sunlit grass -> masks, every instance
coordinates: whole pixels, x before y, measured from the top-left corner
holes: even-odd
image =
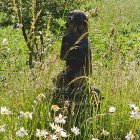
[[[99,7],[99,17],[90,17],[90,27],[89,34],[92,46],[93,66],[93,71],[92,75],[89,79],[89,83],[94,87],[98,87],[104,97],[100,111],[98,113],[94,107],[90,96],[81,102],[85,101],[85,107],[83,111],[81,106],[76,106],[74,101],[68,104],[71,106],[71,113],[69,113],[65,105],[59,106],[59,104],[53,104],[52,97],[55,87],[53,81],[62,70],[64,64],[59,59],[59,52],[61,45],[61,39],[56,41],[53,45],[49,44],[52,49],[43,63],[35,62],[32,70],[27,66],[28,54],[28,50],[21,34],[21,30],[16,30],[11,27],[3,28],[5,29],[0,28],[1,35],[0,36],[0,139],[5,140],[9,139],[10,140],[27,139],[55,139],[56,137],[60,139],[79,140],[94,140],[93,138],[104,140],[112,140],[133,139],[140,140],[140,105],[139,101],[140,87],[140,77],[139,79],[140,71],[140,38],[138,20],[139,22],[139,14],[138,9],[140,5],[138,0],[131,2],[130,0],[126,1],[116,1],[112,0],[112,2],[106,1],[95,2]],[[116,30],[111,38],[110,35],[113,28]]]

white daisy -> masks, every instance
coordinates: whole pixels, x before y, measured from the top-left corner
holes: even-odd
[[[36,129],[36,137],[41,137],[42,136],[41,131],[40,129]]]
[[[132,103],[130,104],[129,104],[131,108],[135,110],[139,108],[135,105],[137,104]]]
[[[0,110],[0,114],[4,115],[8,115],[12,113],[11,112],[8,108],[7,110],[7,107],[1,107]]]
[[[108,136],[109,134],[109,132],[103,129],[101,135]]]
[[[0,126],[0,132],[5,132],[6,130],[5,125],[1,125],[3,126]]]
[[[132,134],[132,131],[128,131],[130,132],[128,133],[127,134],[125,137],[126,140],[132,140],[136,137]]]
[[[36,129],[36,137],[41,137],[46,138],[49,134],[46,130],[42,129],[44,130]]]
[[[60,113],[58,117],[55,117],[55,121],[56,123],[65,124],[66,122],[65,118],[67,117],[65,117],[61,114]]]
[[[60,131],[61,138],[62,137],[68,137],[67,133],[63,131]]]
[[[116,110],[116,108],[114,107],[110,107],[109,109],[109,113],[114,113]]]
[[[131,115],[130,116],[131,118],[136,119],[140,119],[140,109],[138,109],[140,108],[136,109],[130,112]]]
[[[57,140],[58,137],[55,135],[51,135],[51,139],[53,140]]]
[[[32,114],[34,113],[30,112],[26,112],[20,111],[20,117],[23,117],[27,119],[30,118],[28,119],[32,120]]]
[[[71,131],[76,135],[79,135],[80,133],[79,129],[77,127],[73,127],[72,129],[71,127]]]
[[[22,126],[16,133],[16,135],[22,138],[25,136],[29,135],[28,134],[27,131],[29,130],[25,130]]]
[[[59,125],[52,123],[50,123],[51,128],[57,132],[59,132],[63,131],[63,127],[62,129]]]

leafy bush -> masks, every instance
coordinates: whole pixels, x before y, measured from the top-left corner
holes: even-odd
[[[9,1],[2,0],[0,4],[0,12],[4,15],[1,24],[2,26],[6,26],[10,24],[15,24],[13,28],[20,28],[22,29],[22,33],[23,35],[29,50],[29,66],[32,67],[33,65],[33,60],[38,61],[43,61],[43,55],[45,46],[46,47],[44,42],[44,38],[46,35],[46,31],[47,29],[47,33],[51,34],[50,31],[54,32],[58,34],[60,33],[60,29],[64,27],[65,23],[65,15],[71,10],[75,9],[79,9],[82,4],[86,2],[86,0],[79,1],[73,0],[46,0],[12,0],[14,1],[7,0]]]

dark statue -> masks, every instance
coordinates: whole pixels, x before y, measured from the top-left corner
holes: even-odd
[[[88,83],[88,78],[92,73],[92,62],[91,53],[90,42],[88,38],[88,19],[85,12],[83,12],[79,10],[75,10],[71,12],[70,12],[68,16],[68,19],[66,25],[68,32],[63,38],[62,40],[62,44],[60,54],[60,59],[66,62],[66,65],[64,70],[58,75],[56,85],[57,89],[55,92],[55,98],[60,100],[60,96],[61,96],[61,100],[66,100],[70,101],[70,102],[74,100],[78,103],[79,101],[84,100],[89,96],[89,93],[93,93],[93,103],[99,110],[100,106],[100,102],[101,96],[100,90],[91,87]]]

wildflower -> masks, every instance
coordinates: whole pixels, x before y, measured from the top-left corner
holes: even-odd
[[[5,132],[6,130],[5,125],[1,125],[3,126],[0,126],[0,132]]]
[[[109,113],[114,113],[116,109],[115,107],[110,107],[109,109]]]
[[[0,114],[4,115],[8,115],[11,114],[11,111],[8,111],[10,110],[5,107],[1,107],[0,110]]]
[[[36,137],[41,137],[42,136],[41,131],[40,129],[36,129]]]
[[[48,134],[49,136],[49,134],[46,130],[42,130],[41,132],[43,137],[46,138]]]
[[[25,130],[22,126],[16,133],[16,135],[22,138],[23,138],[23,137],[28,135],[27,130]]]
[[[36,135],[37,137],[41,137],[45,138],[50,134],[45,130],[36,129]]]
[[[131,114],[130,117],[134,119],[140,119],[140,108],[133,103],[131,104],[130,105],[130,106],[133,110],[129,113]]]
[[[100,139],[94,138],[90,139],[93,140],[98,140]]]
[[[64,129],[59,126],[59,125],[52,123],[50,123],[50,125],[54,131],[55,130],[56,132],[60,132]]]
[[[52,105],[51,110],[55,111],[55,112],[59,111],[60,107],[59,109],[59,106],[56,105]]]
[[[58,137],[55,135],[51,135],[51,139],[53,140],[57,140]]]
[[[131,116],[130,117],[134,119],[140,119],[140,109],[139,108],[135,108],[134,110],[130,112]]]
[[[17,28],[22,28],[23,26],[23,24],[17,23],[17,27],[16,25]]]
[[[132,140],[136,137],[132,134],[132,131],[128,131],[130,132],[128,133],[127,134],[125,137],[126,140]]]
[[[5,38],[4,38],[2,43],[5,45],[9,44],[8,43],[8,40]]]
[[[56,123],[60,123],[61,124],[62,123],[63,124],[67,123],[66,122],[65,118],[67,117],[65,117],[61,114],[60,113],[58,117],[55,117],[55,121]]]
[[[71,131],[76,135],[79,135],[80,133],[78,128],[77,127],[73,127],[72,129],[71,127]]]
[[[20,111],[20,117],[23,117],[27,119],[30,118],[28,119],[32,120],[32,114],[34,113],[30,112],[26,112]]]
[[[135,108],[137,106],[133,103],[129,104],[131,108]]]
[[[42,35],[42,31],[39,31],[39,34]]]
[[[129,104],[132,109],[134,109],[134,110],[138,108],[136,105],[137,104],[132,103],[130,104]]]
[[[109,132],[103,129],[101,135],[108,136],[109,134]]]
[[[68,137],[67,133],[63,131],[60,131],[61,138],[62,137]]]

